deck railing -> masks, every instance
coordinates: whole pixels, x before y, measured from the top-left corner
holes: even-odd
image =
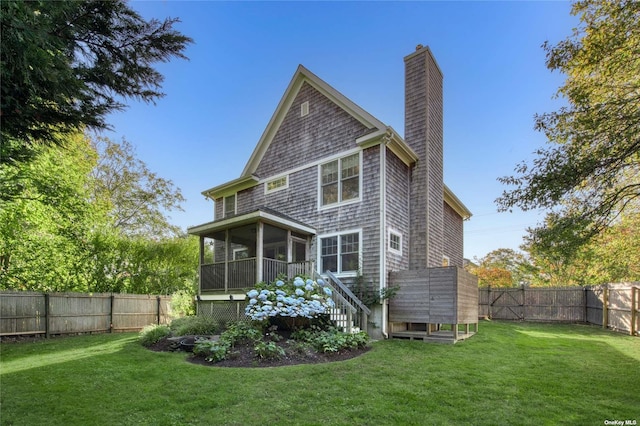
[[[257,263],[256,257],[225,262],[220,262],[212,264],[205,264],[200,266],[201,276],[201,291],[205,292],[214,291],[222,291],[226,292],[234,290],[242,290],[251,288],[258,282],[259,278],[256,267]],[[300,275],[312,276],[314,272],[314,261],[290,262],[282,261],[274,259],[263,258],[262,265],[262,281],[274,281],[280,274],[289,277]]]

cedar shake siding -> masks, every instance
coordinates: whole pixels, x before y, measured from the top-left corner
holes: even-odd
[[[357,147],[355,140],[370,131],[352,116],[310,85],[305,82],[297,95],[255,172],[261,179],[276,175],[290,169],[346,151]],[[301,105],[305,102],[309,102],[309,113],[301,118]]]
[[[421,269],[442,266],[443,244],[443,134],[442,74],[429,49],[419,46],[417,51],[405,58],[405,141],[418,155],[419,159],[413,170],[410,199],[410,227],[412,231],[410,243],[410,269]]]
[[[463,219],[453,208],[446,203],[443,203],[444,219],[444,255],[450,257],[450,266],[457,266],[461,268],[463,267]]]
[[[387,272],[403,270],[409,268],[409,249],[410,245],[409,210],[409,201],[411,169],[387,148],[386,157],[386,176],[387,180],[386,187],[386,228],[385,247],[387,262]],[[389,249],[389,232],[392,231],[401,234],[401,254],[397,254]]]

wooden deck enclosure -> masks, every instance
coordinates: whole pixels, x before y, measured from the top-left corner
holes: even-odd
[[[451,343],[470,337],[478,331],[478,290],[477,277],[457,266],[417,270],[407,270],[390,273],[390,285],[399,287],[396,296],[389,301],[389,334],[391,338],[396,337]],[[472,331],[470,325],[474,326]]]

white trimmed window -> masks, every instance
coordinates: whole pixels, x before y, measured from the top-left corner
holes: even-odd
[[[288,175],[287,175],[269,180],[265,183],[265,194],[275,192],[284,189],[288,188]]]
[[[320,206],[327,206],[352,201],[358,200],[360,196],[360,153],[349,155],[320,165]]]
[[[449,267],[450,265],[450,258],[447,256],[443,255],[442,264],[443,267]]]
[[[234,215],[236,212],[236,194],[231,194],[233,195],[226,196],[224,197],[223,202],[223,217],[228,217]]]
[[[340,234],[330,235],[318,238],[320,242],[319,247],[319,263],[321,272],[330,271],[338,274],[347,273],[355,273],[359,268],[361,254],[360,231]]]
[[[389,230],[389,250],[397,254],[402,254],[402,235],[399,233],[395,231],[391,230]]]

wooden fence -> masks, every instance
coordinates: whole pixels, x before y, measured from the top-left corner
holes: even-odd
[[[170,302],[172,297],[164,296],[101,293],[86,294],[80,293],[46,293],[1,291],[0,296],[0,336],[29,335],[42,334],[46,337],[53,335],[66,334],[139,330],[150,324],[164,324],[169,322]]]
[[[640,283],[627,283],[585,287],[541,288],[522,287],[518,288],[496,288],[488,287],[479,289],[479,316],[494,319],[566,322],[581,322],[593,324],[634,335],[639,335],[640,325]]]

